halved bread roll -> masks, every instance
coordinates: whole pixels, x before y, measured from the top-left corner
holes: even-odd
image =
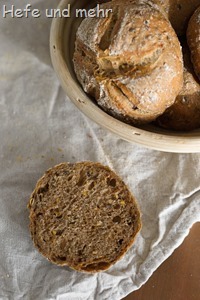
[[[128,188],[120,178],[112,171],[108,168],[98,163],[88,162],[80,162],[75,164],[63,163],[48,170],[38,182],[30,198],[28,206],[30,211],[30,229],[32,238],[37,249],[48,259],[55,264],[63,266],[68,266],[78,271],[91,272],[96,272],[108,269],[113,264],[125,254],[132,244],[138,231],[141,227],[140,213],[135,200]]]

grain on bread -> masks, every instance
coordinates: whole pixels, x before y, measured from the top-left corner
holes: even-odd
[[[180,93],[177,97],[175,103],[165,111],[163,115],[160,116],[157,120],[157,124],[162,127],[178,131],[189,131],[195,129],[200,128],[200,84],[197,78],[192,65],[190,58],[190,52],[187,45],[186,41],[184,41],[183,46],[184,70],[184,82],[183,87]]]
[[[109,168],[98,163],[88,162],[74,163],[76,164],[63,163],[48,170],[38,182],[30,198],[29,204],[30,214],[30,227],[31,235],[35,245],[40,252],[53,263],[63,266],[68,266],[78,271],[93,272],[97,272],[107,269],[121,257],[133,243],[135,236],[141,227],[140,214],[134,198],[122,180],[112,171]]]
[[[181,48],[177,37],[169,22],[156,4],[149,1],[137,0],[139,1],[127,1],[125,6],[121,1],[109,2],[101,5],[101,8],[112,8],[112,14],[107,18],[87,18],[82,21],[78,29],[76,37],[75,50],[73,59],[75,72],[79,81],[86,92],[95,98],[99,106],[107,112],[117,118],[126,122],[137,124],[150,122],[163,113],[165,109],[174,103],[176,97],[182,88],[183,78],[183,68]]]
[[[200,6],[199,6],[192,16],[189,22],[187,30],[187,40],[191,53],[191,58],[195,72],[199,79],[200,81]]]

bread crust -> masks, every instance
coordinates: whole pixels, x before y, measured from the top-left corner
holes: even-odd
[[[178,36],[182,36],[186,34],[186,31],[189,20],[192,15],[196,9],[200,4],[200,0],[153,0],[157,3],[161,5],[164,9],[166,13],[171,24]]]
[[[169,22],[160,10],[158,5],[149,1],[140,0],[136,1],[127,1],[125,6],[119,1],[115,1],[103,4],[102,8],[112,8],[113,12],[109,18],[88,18],[83,20],[77,32],[74,56],[73,59],[75,72],[79,81],[86,92],[94,97],[100,107],[113,116],[123,121],[135,124],[148,123],[164,112],[165,109],[173,104],[177,95],[180,91],[183,83],[183,68],[182,55],[180,45],[176,35]]]
[[[178,131],[188,131],[200,128],[200,85],[193,68],[190,58],[190,52],[186,43],[186,41],[183,46],[184,68],[184,84],[182,89],[180,93],[177,97],[175,103],[164,112],[164,114],[157,119],[157,124],[162,127]]]
[[[187,40],[191,53],[191,58],[195,72],[199,79],[200,81],[200,6],[199,6],[192,16],[189,22],[187,30]]]
[[[85,272],[99,272],[107,269],[123,256],[133,243],[136,235],[139,231],[141,227],[140,213],[137,205],[135,199],[122,180],[109,168],[98,163],[90,162],[80,162],[75,164],[65,163],[60,164],[48,170],[38,181],[29,201],[28,207],[30,211],[30,230],[33,241],[36,247],[42,255],[55,264],[63,266],[68,266],[75,270]],[[73,195],[69,193],[73,191]]]

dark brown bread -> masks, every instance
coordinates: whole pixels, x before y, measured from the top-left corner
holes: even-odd
[[[121,258],[134,241],[135,236],[141,227],[140,214],[134,198],[122,180],[112,171],[108,168],[98,163],[88,162],[74,163],[76,164],[63,163],[48,170],[44,175],[37,183],[36,187],[31,196],[28,206],[30,210],[30,229],[32,238],[36,247],[47,259],[56,264],[63,266],[68,266],[78,271],[91,272],[96,272],[108,269],[113,264],[120,258]]]
[[[122,2],[118,0],[100,5],[102,9],[107,9],[111,8],[112,12],[108,18],[87,18],[83,20],[77,32],[74,56],[74,68],[78,79],[86,92],[94,97],[101,108],[118,119],[135,124],[147,123],[153,120],[164,112],[166,108],[173,104],[182,87],[183,81],[183,66],[181,48],[177,37],[169,22],[157,5],[151,1],[139,0]]]
[[[157,119],[157,124],[162,127],[169,129],[180,131],[187,131],[195,129],[200,128],[200,85],[198,79],[195,74],[190,58],[190,53],[186,42],[184,42],[183,47],[184,69],[184,84],[182,89],[180,93],[177,97],[175,103],[164,112],[164,114]]]
[[[191,53],[191,61],[192,59],[194,69],[200,81],[200,6],[199,6],[192,16],[189,22],[187,30],[187,40]]]
[[[152,0],[154,1],[161,5],[164,9],[172,25],[178,36],[182,36],[186,34],[186,31],[189,20],[192,15],[197,7],[200,5],[200,0]]]

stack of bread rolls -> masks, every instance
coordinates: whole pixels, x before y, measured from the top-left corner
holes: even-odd
[[[200,55],[200,15],[199,0],[188,1],[184,0],[150,0],[128,0],[124,2],[117,0],[100,4],[102,9],[112,8],[112,12],[105,18],[101,17],[85,18],[81,23],[77,31],[73,61],[75,73],[85,92],[94,97],[98,105],[109,114],[125,122],[136,125],[154,122],[160,126],[176,130],[190,130],[200,127],[200,121],[191,124],[191,119],[200,119],[200,113],[198,109],[200,100],[199,85],[200,69],[200,63],[198,59]],[[183,58],[183,54],[181,42],[186,39],[186,27],[189,50],[183,50],[190,52],[196,76],[189,59]],[[177,101],[181,103],[177,110]],[[169,116],[173,116],[173,123]],[[195,118],[192,117],[195,111]],[[173,125],[177,122],[181,123]]]

